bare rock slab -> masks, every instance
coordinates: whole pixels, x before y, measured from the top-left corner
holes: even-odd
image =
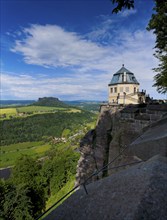
[[[154,157],[145,162],[139,164],[114,174],[108,177],[87,185],[88,196],[82,188],[69,197],[65,202],[47,216],[45,220],[118,220],[167,220],[167,157],[155,156]]]

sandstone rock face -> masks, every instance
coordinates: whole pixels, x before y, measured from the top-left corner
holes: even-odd
[[[78,163],[77,170],[76,180],[76,184],[82,183],[92,174],[114,159],[121,152],[124,147],[128,146],[128,148],[120,155],[118,159],[108,166],[108,170],[103,171],[97,176],[89,179],[89,183],[96,180],[126,168],[127,167],[123,167],[116,169],[110,169],[114,166],[119,166],[125,164],[136,162],[142,160],[146,160],[155,155],[160,153],[162,155],[167,155],[167,117],[163,115],[165,115],[167,111],[167,105],[154,105],[134,106],[134,105],[125,107],[104,105],[101,106],[99,118],[95,130],[88,132],[83,139],[80,146],[81,157]],[[160,119],[160,122],[155,122],[155,121]]]
[[[105,178],[90,184],[87,186],[88,196],[83,189],[78,190],[61,205],[49,214],[45,219],[46,220],[54,219],[55,220],[118,220],[165,220],[167,215],[167,158],[160,156],[155,156],[146,162],[142,162],[139,164],[122,171],[116,173],[111,176]]]
[[[163,156],[167,156],[167,117],[165,117],[155,123],[154,123],[138,138],[133,142],[130,144],[129,149],[129,153],[138,157],[144,160],[146,160],[153,156],[157,154],[159,154]]]
[[[77,168],[76,181],[75,185],[78,185],[84,182],[87,178],[89,176],[94,172],[95,172],[96,168],[96,162],[94,154],[95,154],[93,146],[93,142],[95,137],[95,130],[92,130],[88,132],[81,141],[80,146],[80,151],[81,155],[79,160],[78,163]],[[90,181],[91,180],[87,181],[90,182]],[[97,179],[92,179],[95,180]]]
[[[76,185],[81,184],[91,175],[100,169],[109,162],[115,160],[108,166],[106,170],[99,173],[98,176],[93,176],[86,182],[87,186],[88,196],[82,187],[77,191],[55,210],[44,219],[73,220],[150,220],[166,220],[167,214],[167,136],[167,115],[165,116],[167,109],[167,105],[162,107],[152,106],[146,107],[139,109],[133,106],[127,109],[107,106],[101,107],[99,119],[96,128],[88,132],[82,140],[80,146],[81,157],[78,163],[76,181]],[[140,163],[134,165],[134,162]],[[115,156],[118,159],[114,160]]]
[[[97,166],[97,170],[101,169],[104,165],[108,163],[109,146],[112,139],[112,130],[113,126],[114,112],[110,111],[106,111],[100,116],[100,120],[99,120],[95,130],[96,132],[95,147],[95,155]],[[105,173],[101,173],[99,177],[105,175]]]
[[[81,139],[80,148],[81,156],[78,162],[76,178],[76,185],[77,185],[84,182],[90,175],[100,169],[108,160],[108,154],[109,146],[111,139],[112,119],[112,113],[108,111],[104,111],[100,116],[100,118],[97,125],[95,129],[88,132],[82,140]],[[99,176],[94,177],[90,178],[88,182],[91,182],[96,180],[102,177],[103,173],[100,173]]]

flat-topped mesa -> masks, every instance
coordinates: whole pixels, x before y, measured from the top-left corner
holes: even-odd
[[[45,106],[60,107],[68,107],[68,105],[61,101],[57,98],[53,97],[42,97],[44,98],[39,98],[37,102],[33,103],[33,105],[40,106]]]
[[[123,64],[121,69],[114,74],[113,75],[112,79],[108,85],[109,89],[109,103],[124,104],[134,104],[145,103],[146,99],[146,91],[139,92],[139,83],[136,78],[134,74],[123,66],[125,65]]]

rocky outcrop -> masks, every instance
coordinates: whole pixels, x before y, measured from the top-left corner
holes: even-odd
[[[77,220],[118,220],[122,219],[131,220],[165,220],[167,215],[167,135],[167,116],[165,116],[164,106],[158,113],[158,108],[134,109],[132,105],[130,108],[122,112],[123,108],[113,108],[109,106],[103,106],[101,111],[97,125],[95,129],[88,132],[82,140],[80,146],[81,157],[78,164],[77,171],[77,179],[76,184],[82,184],[91,175],[102,168],[103,166],[112,161],[104,170],[97,175],[90,178],[85,184],[88,194],[82,187],[73,194],[61,205],[47,216],[45,219]],[[149,118],[147,114],[152,114]]]
[[[61,101],[57,98],[53,97],[42,97],[44,98],[39,98],[38,101],[34,102],[33,105],[40,106],[45,106],[58,107],[62,107],[66,108],[64,107],[69,107],[68,105]]]
[[[93,172],[95,172],[97,166],[96,163],[94,148],[94,145],[93,145],[95,137],[95,130],[90,130],[84,137],[81,141],[80,144],[80,159],[79,159],[77,167],[76,182],[75,184],[78,185],[85,181]],[[96,176],[93,180],[94,181],[96,180]],[[89,179],[88,184],[90,181]]]
[[[126,168],[127,166],[116,169],[112,169],[113,166],[119,166],[125,164],[136,162],[148,159],[153,156],[161,152],[162,155],[166,155],[166,135],[167,124],[164,116],[167,112],[167,105],[144,105],[130,105],[126,107],[120,106],[101,105],[99,118],[95,130],[88,132],[81,142],[80,148],[81,156],[77,167],[76,184],[83,183],[90,175],[99,170],[109,162],[113,160],[124,148],[124,147],[128,146],[128,150],[124,151],[112,164],[107,167],[107,169],[100,173],[96,177],[90,178],[88,182],[91,182],[103,177],[110,175],[122,169]],[[162,121],[155,126],[157,120]],[[154,147],[151,146],[154,142]]]
[[[78,190],[61,205],[56,209],[49,214],[45,219],[64,220],[102,220],[118,220],[122,219],[131,220],[165,220],[167,215],[167,158],[160,156],[155,156],[146,162],[142,162],[139,164],[100,180],[90,184],[87,186],[88,196],[83,189]]]
[[[167,116],[149,126],[143,134],[130,144],[128,151],[129,151],[129,154],[135,155],[143,160],[146,160],[153,156],[157,154],[159,154],[163,156],[167,156]]]
[[[104,111],[100,116],[100,118],[95,129],[88,132],[85,136],[81,141],[80,145],[80,149],[79,149],[81,154],[80,158],[78,162],[76,178],[76,185],[82,183],[92,174],[103,167],[108,161],[109,147],[112,138],[111,134],[112,126],[112,119],[113,115],[112,112],[108,111]],[[88,183],[94,181],[102,177],[103,176],[105,176],[105,172],[103,172],[98,175],[91,178],[86,182]]]

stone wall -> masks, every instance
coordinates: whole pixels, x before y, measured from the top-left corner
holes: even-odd
[[[96,127],[95,129],[88,132],[85,136],[81,141],[80,149],[81,155],[80,159],[78,162],[76,180],[76,184],[79,184],[85,181],[90,175],[99,170],[110,161],[112,161],[122,150],[125,146],[129,146],[133,141],[139,137],[147,130],[151,127],[152,123],[162,118],[167,112],[167,105],[165,106],[159,105],[159,109],[157,106],[134,106],[127,107],[116,105],[103,104],[100,108],[100,112]],[[141,160],[140,157],[125,150],[118,159],[108,166],[108,170],[106,170],[98,174],[98,176],[89,179],[88,183],[96,180],[105,176],[110,175],[119,170],[124,168],[112,169],[113,166],[119,166],[123,164],[136,162]],[[123,109],[124,114],[120,113]]]
[[[84,182],[90,175],[103,167],[108,161],[109,146],[111,139],[112,139],[111,134],[113,119],[113,114],[112,112],[107,110],[108,111],[102,111],[99,118],[95,129],[88,132],[85,136],[81,141],[79,151],[80,149],[81,156],[78,162],[76,178],[76,185]],[[99,175],[88,180],[88,183],[103,177],[102,176],[106,174],[102,172]]]

